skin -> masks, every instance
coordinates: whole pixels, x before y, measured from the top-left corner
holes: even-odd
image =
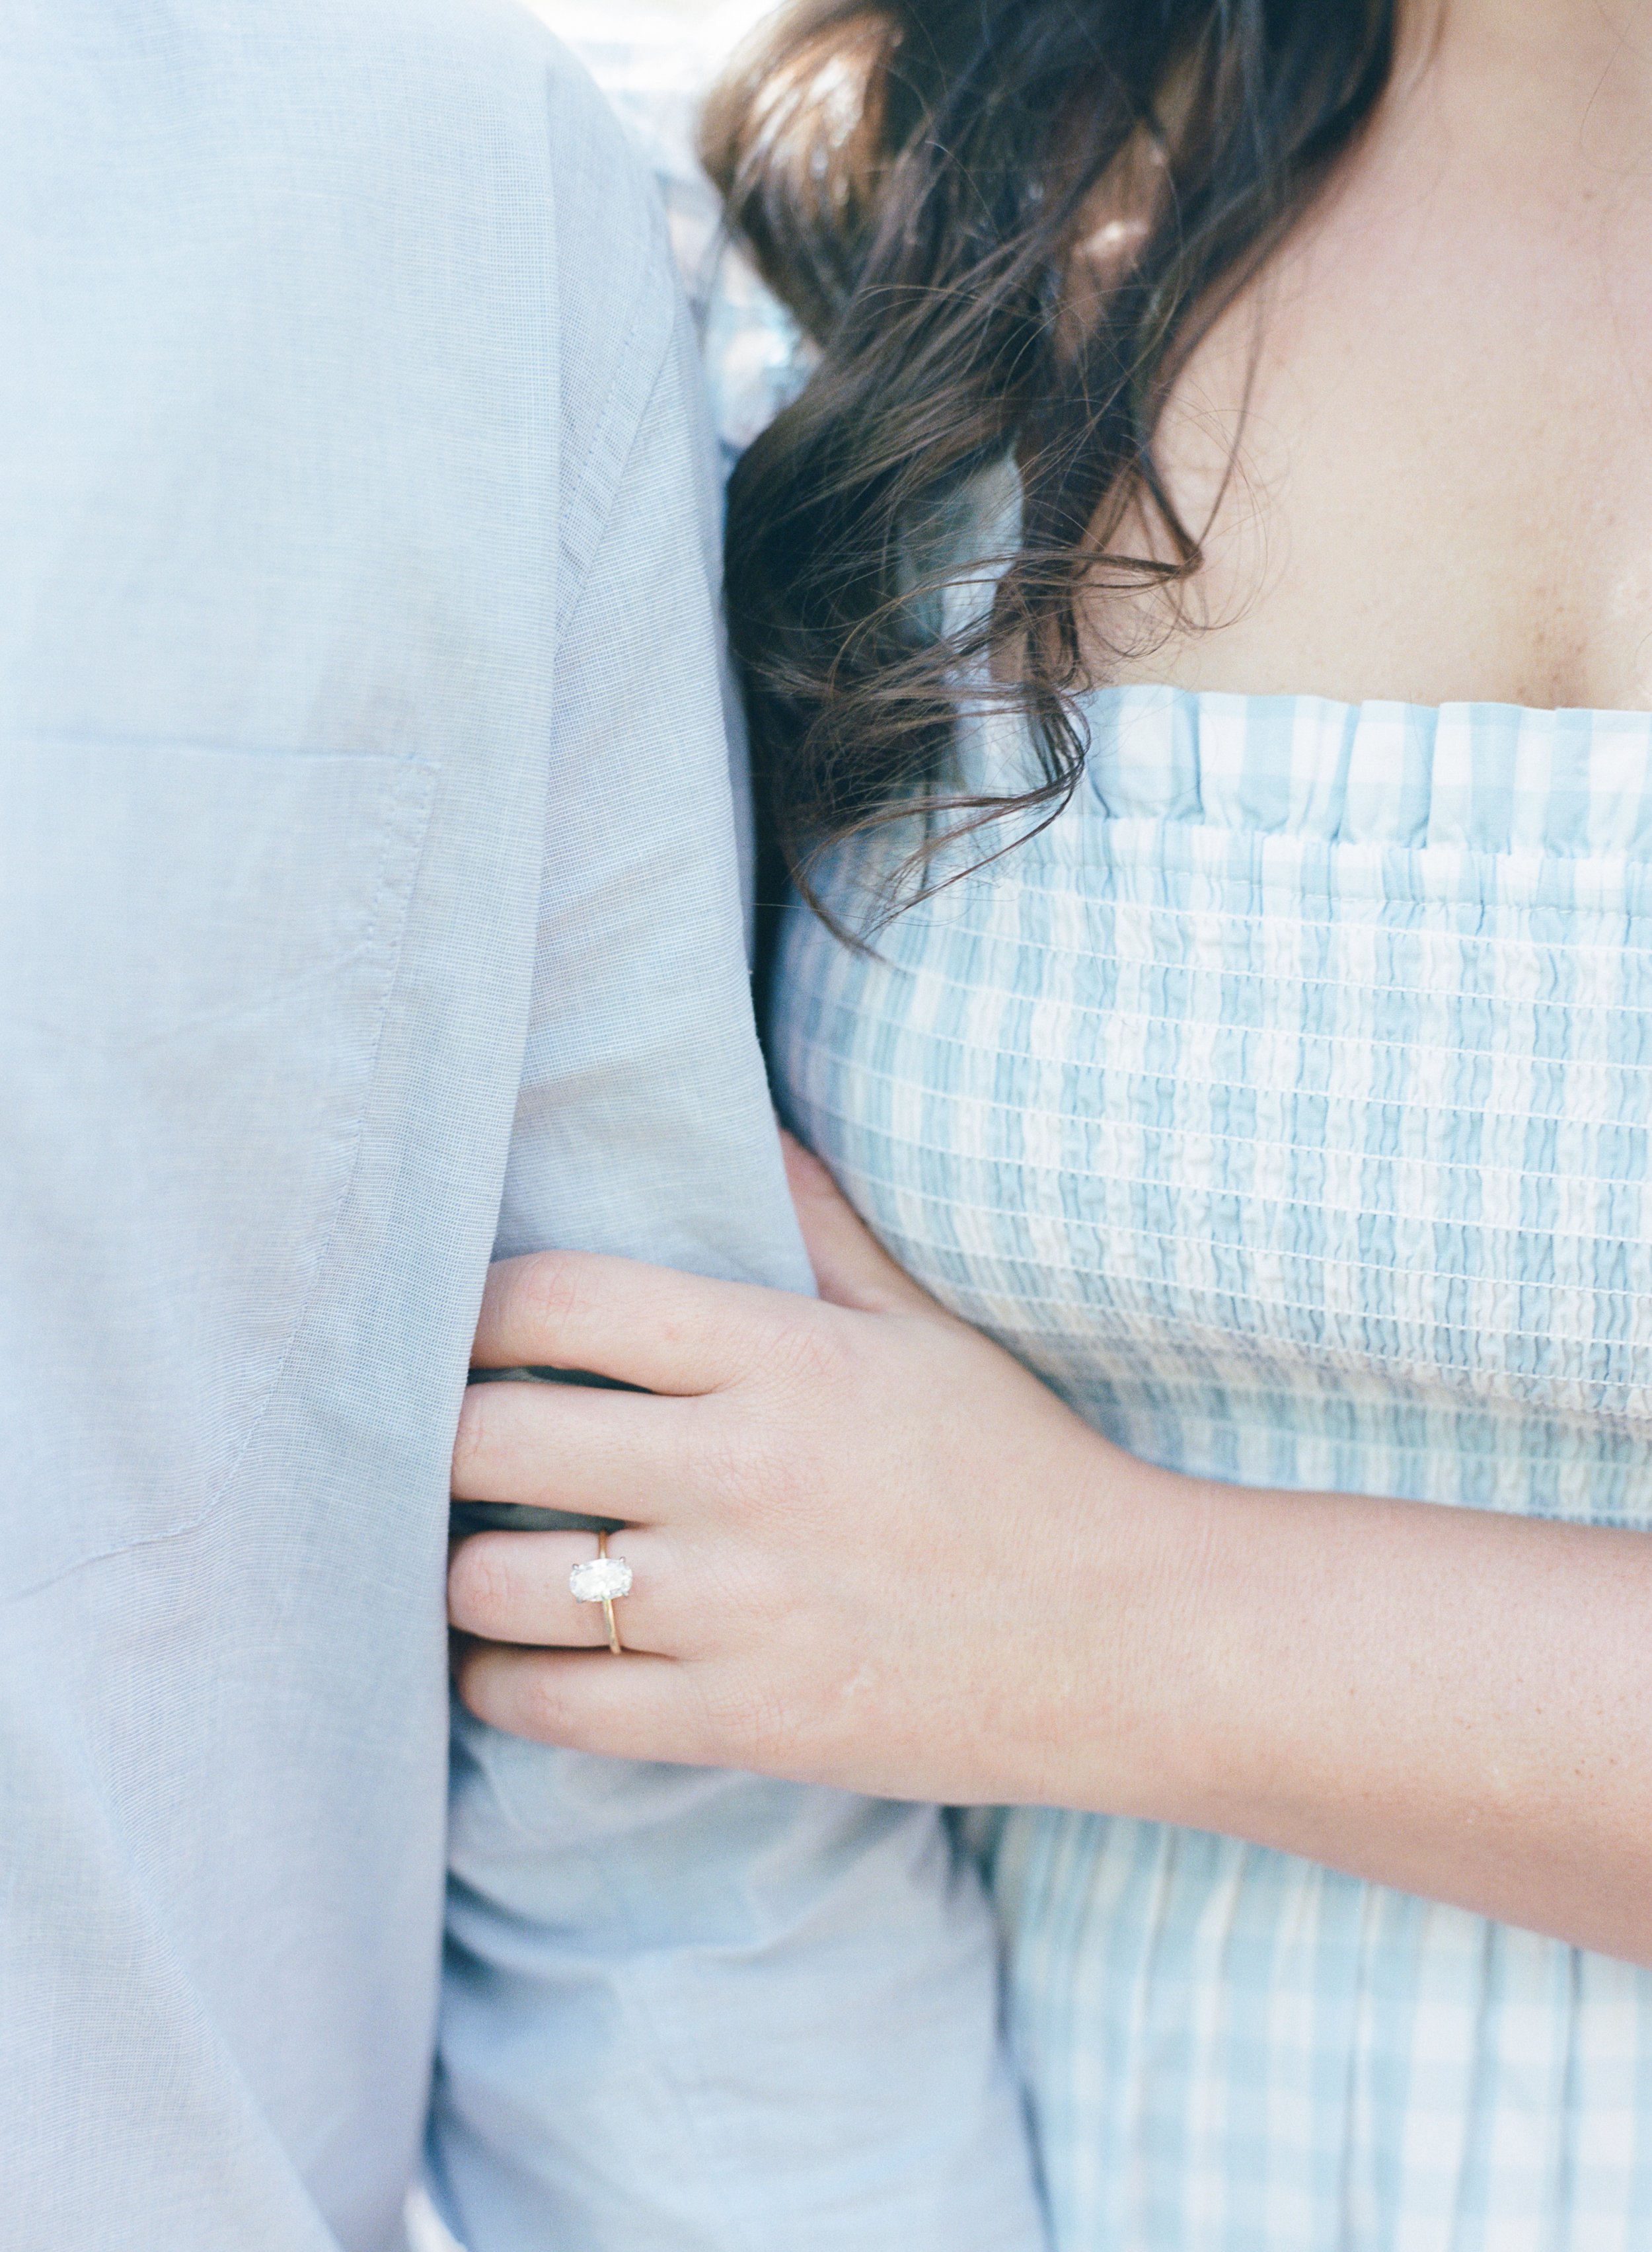
[[[1111,677],[1256,693],[1315,692],[1341,700],[1499,700],[1539,707],[1645,708],[1652,700],[1652,10],[1643,0],[1456,0],[1405,13],[1393,83],[1369,136],[1315,211],[1197,354],[1160,426],[1159,454],[1187,525],[1205,536],[1206,566],[1187,591],[1193,632],[1178,633],[1166,611],[1096,616],[1097,645],[1133,644]]]
[[[617,1755],[737,1766],[899,1796],[1091,1808],[1230,1833],[1635,1961],[1652,1959],[1652,1543],[1642,1534],[1357,1498],[1239,1490],[1146,1467],[1093,1433],[1005,1353],[945,1313],[885,1258],[814,1161],[792,1151],[793,1185],[823,1295],[819,1303],[582,1255],[542,1254],[493,1270],[476,1343],[477,1366],[567,1366],[614,1376],[658,1396],[500,1384],[471,1390],[461,1420],[454,1491],[623,1518],[636,1587],[618,1608],[630,1654],[607,1655],[600,1611],[573,1603],[566,1578],[590,1535],[481,1533],[455,1550],[450,1583],[461,1693],[481,1717],[524,1736]],[[1124,676],[1247,691],[1645,708],[1652,692],[1652,8],[1640,0],[1462,0],[1408,15],[1394,89],[1342,178],[1194,360],[1163,426],[1168,471],[1191,522],[1211,521],[1197,634],[1143,615]],[[1236,431],[1242,473],[1221,476]]]

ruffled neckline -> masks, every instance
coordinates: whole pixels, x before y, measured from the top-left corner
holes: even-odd
[[[1311,695],[1261,695],[1135,685],[1100,690],[1086,701],[1092,737],[1086,780],[1088,797],[1107,815],[1404,847],[1652,858],[1652,712],[1537,709],[1497,703],[1454,703],[1433,707],[1385,699],[1350,704]]]

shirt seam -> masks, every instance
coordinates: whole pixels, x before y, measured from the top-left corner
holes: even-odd
[[[662,283],[661,291],[642,290],[616,354],[614,368],[593,435],[570,493],[559,535],[560,587],[558,608],[558,643],[570,634],[641,432],[666,370],[675,327],[673,306],[653,351],[647,351],[646,330],[663,296],[668,308],[672,306],[667,278],[654,275]],[[639,362],[645,372],[640,379],[630,379]]]

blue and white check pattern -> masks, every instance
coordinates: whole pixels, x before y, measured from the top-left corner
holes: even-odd
[[[788,1109],[897,1257],[948,1305],[1006,1344],[1101,1428],[1145,1458],[1241,1484],[1359,1491],[1601,1523],[1652,1526],[1652,715],[1369,705],[1129,688],[1094,699],[1091,762],[1075,800],[1045,832],[893,922],[863,957],[797,911],[784,948],[775,1044]],[[978,1824],[1008,1942],[1013,2025],[1036,2117],[1060,2252],[1627,2252],[1652,2242],[1652,1976],[1230,1839],[1081,1815],[1020,1811]],[[1024,754],[1010,722],[974,720],[961,751],[966,782],[1003,783]],[[884,865],[874,844],[836,870],[841,903]]]

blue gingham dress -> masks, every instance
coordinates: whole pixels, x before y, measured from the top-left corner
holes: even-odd
[[[863,958],[796,909],[781,954],[774,1046],[786,1108],[897,1258],[947,1305],[1002,1341],[1110,1437],[1153,1462],[1245,1484],[1358,1492],[1643,1528],[1652,1518],[1652,716],[1457,705],[1440,709],[1128,688],[1094,698],[1090,765],[1076,798],[1048,831],[893,922]],[[1636,1969],[1233,1840],[1123,1819],[1020,1810],[975,1821],[1007,1935],[1010,2019],[1039,2139],[1059,2252],[1642,2252],[1652,2244],[1652,1977]],[[1003,718],[966,725],[961,781],[1013,782],[1024,754]],[[851,913],[885,847],[840,854],[828,886]]]

